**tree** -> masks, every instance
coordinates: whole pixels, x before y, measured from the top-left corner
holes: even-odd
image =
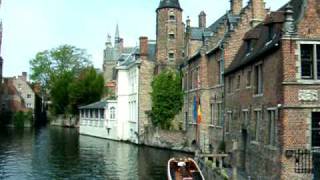
[[[55,114],[65,114],[71,111],[67,108],[70,104],[70,83],[74,81],[75,78],[79,76],[83,69],[92,66],[92,64],[89,59],[89,55],[87,54],[85,50],[77,48],[73,46],[67,45],[63,45],[53,49],[44,51],[36,54],[35,58],[30,61],[31,69],[32,72],[30,76],[32,80],[41,84],[42,98],[46,99],[45,95],[50,94],[50,98],[52,102],[52,109]]]
[[[55,114],[64,114],[68,113],[68,109],[67,108],[70,102],[69,96],[70,92],[69,93],[70,87],[70,81],[71,83],[74,79],[73,73],[71,72],[64,72],[63,74],[57,75],[53,78],[50,87],[50,95],[52,103],[52,109]]]
[[[171,70],[165,70],[155,77],[152,82],[152,91],[151,95],[152,101],[152,109],[150,114],[152,121],[155,126],[160,127],[164,129],[168,129],[171,127],[171,123],[174,118],[181,110],[183,103],[183,94],[180,74]]]
[[[67,45],[63,45],[51,50],[46,50],[42,52],[37,53],[35,58],[30,61],[31,69],[32,72],[30,78],[34,81],[41,83],[41,86],[48,89],[50,84],[54,78],[60,76],[66,72],[71,72],[75,74],[79,73],[83,69],[87,67],[92,65],[89,59],[89,55],[87,54],[85,50],[77,48],[73,46]]]
[[[84,69],[80,74],[79,77],[75,78],[69,87],[69,95],[70,103],[69,105],[70,113],[75,114],[79,113],[78,112],[78,106],[89,104],[98,101],[102,97],[104,90],[104,80],[102,75],[97,73],[97,71],[92,67]]]

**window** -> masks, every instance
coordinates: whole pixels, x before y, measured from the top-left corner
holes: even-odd
[[[252,49],[252,40],[246,40],[246,53],[250,53]]]
[[[215,116],[214,109],[214,105],[212,102],[210,105],[210,114],[211,124],[214,125],[215,125],[215,119],[214,114]]]
[[[88,110],[85,110],[85,117],[88,118],[89,114]]]
[[[261,111],[259,110],[260,111],[255,111],[255,116],[253,126],[252,140],[255,141],[257,141],[258,143],[259,139],[259,128],[261,120],[262,120]]]
[[[183,83],[184,82],[183,84],[184,90],[188,90],[188,73],[186,73],[184,77]]]
[[[241,76],[239,74],[237,77],[237,89],[240,89],[241,80]]]
[[[221,61],[217,61],[217,76],[215,77],[218,77],[218,82],[217,80],[218,84],[221,84],[222,80],[222,76],[221,71],[222,67],[221,66]]]
[[[95,109],[95,118],[99,118],[99,110],[97,109]]]
[[[110,110],[110,119],[113,119],[114,121],[115,117],[115,107],[111,107]]]
[[[210,103],[211,114],[210,112],[211,120],[211,124],[215,126],[221,126],[221,115],[222,105],[221,103],[217,103],[217,104],[212,103],[211,105]]]
[[[173,60],[175,58],[175,54],[173,52],[169,52],[168,56],[169,58],[169,60]]]
[[[316,61],[317,65],[317,79],[320,80],[320,45],[317,45],[317,63]]]
[[[274,35],[274,26],[273,25],[269,25],[268,28],[268,40],[271,41],[273,39]]]
[[[249,87],[251,86],[251,71],[250,69],[247,73],[247,81],[246,86]]]
[[[199,68],[194,68],[196,69],[192,70],[192,89],[195,89],[200,88],[200,79]]]
[[[169,18],[169,20],[174,21],[175,20],[175,16],[174,15],[170,15]]]
[[[175,21],[176,19],[175,13],[172,11],[170,11],[169,14],[169,20],[171,21]]]
[[[242,113],[243,123],[242,121],[243,125],[243,129],[246,129],[248,127],[249,123],[249,111],[247,110],[243,110]]]
[[[262,64],[258,64],[260,65],[255,66],[255,89],[256,87],[255,91],[255,94],[263,94],[263,69]]]
[[[227,115],[227,120],[225,125],[226,127],[225,128],[225,132],[228,133],[230,132],[231,123],[232,119],[233,116],[231,115],[233,115],[232,112],[228,112]]]
[[[302,79],[314,79],[314,64],[313,60],[314,54],[313,48],[314,50],[314,45],[308,44],[302,44],[301,47],[301,73]]]
[[[27,98],[31,98],[31,94],[27,94]]]
[[[104,109],[101,109],[100,112],[100,118],[103,119],[104,119]]]
[[[90,113],[90,118],[93,118],[93,110],[91,108]]]
[[[274,110],[268,110],[268,142],[267,140],[268,144],[269,144],[274,146],[276,143],[276,111]]]
[[[232,80],[233,82],[233,78],[231,75],[228,79],[228,93],[232,93],[233,84]]]
[[[170,33],[169,36],[169,40],[174,40],[175,38],[175,34],[174,33]]]
[[[32,108],[32,104],[28,103],[27,104],[27,108]]]

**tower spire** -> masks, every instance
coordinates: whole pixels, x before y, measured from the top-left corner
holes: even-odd
[[[115,39],[115,43],[114,44],[116,48],[118,44],[119,46],[120,41],[119,28],[118,23],[116,26]]]

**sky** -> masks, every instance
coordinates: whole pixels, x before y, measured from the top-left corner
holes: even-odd
[[[134,46],[138,44],[138,40],[140,36],[147,36],[151,39],[155,39],[156,14],[155,11],[159,4],[160,0],[3,0],[0,15],[3,25],[3,39],[1,51],[4,62],[3,73],[5,77],[16,76],[24,72],[30,73],[29,61],[34,58],[37,52],[58,47],[59,45],[68,44],[84,49],[91,55],[92,61],[96,68],[102,68],[103,58],[103,51],[108,34],[114,38],[116,24],[119,24],[120,35],[124,40],[125,46]],[[198,14],[203,10],[207,13],[207,25],[212,23],[230,9],[229,0],[180,0],[180,4],[183,9],[183,13],[184,23],[188,15],[190,17],[192,26],[197,26],[198,22]],[[265,0],[267,9],[275,10],[284,5],[289,0]],[[244,0],[244,5],[246,5],[248,0]]]

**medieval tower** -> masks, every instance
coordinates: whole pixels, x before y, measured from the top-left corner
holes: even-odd
[[[184,55],[184,25],[182,19],[182,9],[180,6],[179,0],[161,0],[159,6],[156,11],[157,15],[156,34],[157,41],[156,54],[157,62],[160,68],[160,69],[167,66],[173,67],[178,65],[182,62]]]

